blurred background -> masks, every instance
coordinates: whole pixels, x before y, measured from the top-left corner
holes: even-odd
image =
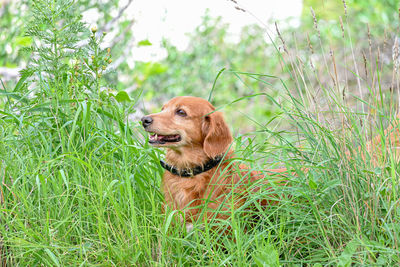
[[[143,0],[103,1],[81,0],[78,6],[82,21],[90,27],[96,27],[98,35],[107,32],[101,44],[102,48],[111,47],[112,62],[108,67],[109,71],[105,77],[107,84],[102,90],[125,91],[138,100],[137,111],[130,117],[134,121],[144,113],[157,111],[163,102],[177,95],[193,95],[208,98],[214,87],[211,98],[213,105],[223,108],[232,124],[240,127],[243,132],[257,128],[247,121],[249,117],[264,125],[280,113],[279,108],[271,102],[271,98],[283,104],[282,92],[287,89],[300,97],[302,91],[312,88],[313,95],[309,95],[310,106],[317,105],[323,110],[328,108],[325,100],[319,92],[331,88],[350,103],[356,98],[368,97],[370,90],[378,79],[376,69],[380,68],[383,74],[379,78],[383,92],[395,92],[397,74],[392,71],[394,62],[399,59],[395,52],[399,21],[398,4],[396,0],[381,1],[377,0],[324,0],[241,1],[229,0],[186,1],[170,0],[147,1]],[[0,0],[0,75],[5,87],[13,87],[18,79],[20,70],[31,63],[32,55],[23,52],[23,48],[31,46],[34,40],[26,34],[26,24],[29,20],[30,1]],[[291,74],[290,68],[304,70],[304,75],[296,76]],[[256,94],[262,94],[256,97],[248,97]],[[247,126],[241,125],[244,119]]]

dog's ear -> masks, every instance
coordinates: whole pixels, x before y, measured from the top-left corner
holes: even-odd
[[[221,112],[213,112],[205,117],[202,127],[202,132],[205,137],[203,145],[203,149],[209,158],[214,158],[219,155],[223,155],[226,152],[233,140],[233,139],[228,126],[225,121]]]

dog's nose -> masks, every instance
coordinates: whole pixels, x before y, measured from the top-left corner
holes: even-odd
[[[153,120],[150,116],[145,116],[141,118],[142,124],[144,128],[145,128],[152,124]]]

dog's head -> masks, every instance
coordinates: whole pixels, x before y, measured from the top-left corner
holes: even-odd
[[[144,129],[150,133],[149,143],[154,146],[171,148],[177,150],[183,147],[188,147],[201,146],[208,157],[213,158],[226,152],[233,140],[232,136],[221,112],[217,112],[213,106],[208,101],[197,97],[183,96],[172,99],[163,106],[161,112],[145,116],[141,119]]]

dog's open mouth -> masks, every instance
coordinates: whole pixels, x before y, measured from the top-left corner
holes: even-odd
[[[164,135],[156,134],[152,133],[151,135],[150,133],[149,143],[152,144],[160,144],[173,143],[181,141],[181,136],[177,134],[175,135]]]

